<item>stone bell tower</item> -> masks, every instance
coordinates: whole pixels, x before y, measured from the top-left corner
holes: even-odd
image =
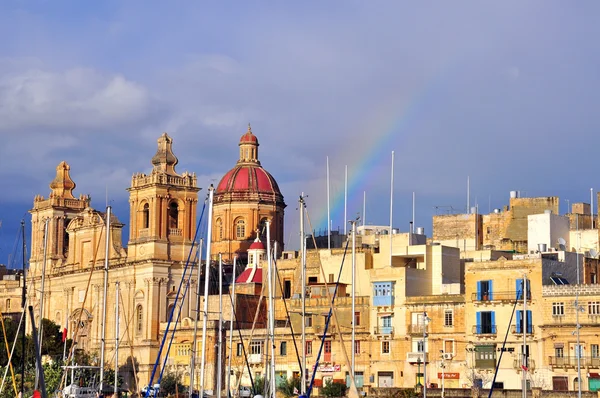
[[[69,222],[90,205],[90,196],[81,194],[79,198],[72,196],[76,185],[70,177],[70,166],[63,160],[56,168],[56,176],[50,184],[51,192],[47,199],[40,195],[35,195],[33,207],[30,211],[32,217],[31,250],[30,264],[33,270],[43,263],[45,223],[48,219],[48,233],[46,250],[48,265],[62,265],[68,257],[69,243],[69,236],[67,229]]]
[[[133,175],[131,186],[128,190],[130,194],[130,235],[128,247],[128,261],[135,261],[147,259],[153,259],[177,261],[186,261],[191,247],[196,228],[196,214],[198,195],[197,179],[195,173],[184,172],[181,176],[175,170],[178,160],[172,150],[172,138],[164,132],[158,140],[158,149],[152,160],[153,169],[149,175],[138,173]]]

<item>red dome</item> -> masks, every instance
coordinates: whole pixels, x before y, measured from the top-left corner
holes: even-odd
[[[258,145],[258,140],[256,136],[250,131],[249,131],[245,133],[245,134],[241,136],[240,140],[240,144],[252,143]]]
[[[250,246],[248,250],[265,250],[264,244],[260,241],[254,241]]]
[[[217,187],[216,193],[235,192],[248,192],[280,194],[279,188],[274,178],[264,169],[260,166],[252,164],[240,164],[231,170],[222,178]]]

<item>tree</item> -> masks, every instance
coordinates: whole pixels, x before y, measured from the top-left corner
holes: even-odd
[[[300,390],[300,378],[294,377],[286,380],[282,380],[278,386],[278,391],[280,391],[283,395],[287,397],[291,397],[299,393],[296,392]]]
[[[254,395],[261,394],[264,392],[265,383],[264,378],[260,376],[256,376],[254,379]]]
[[[186,387],[180,382],[178,375],[171,373],[167,373],[162,379],[160,385],[160,390],[162,394],[175,394],[176,392],[183,393],[186,391]]]
[[[341,382],[332,382],[331,380],[327,380],[325,386],[321,388],[321,393],[327,397],[345,397],[347,388],[345,383]]]

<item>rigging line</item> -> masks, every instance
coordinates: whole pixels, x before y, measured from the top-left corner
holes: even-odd
[[[313,386],[316,373],[318,369],[319,360],[323,349],[328,329],[331,319],[333,311],[335,299],[336,299],[343,268],[350,240],[347,240],[338,275],[337,282],[335,283],[335,287],[333,297],[329,297],[330,299],[330,307],[323,332],[319,349],[315,362],[313,372],[307,393],[307,397],[309,398],[312,391]],[[329,291],[329,289],[326,285],[326,290]],[[328,291],[328,296],[330,295]]]
[[[302,369],[302,365],[299,351],[297,345],[296,337],[294,332],[292,323],[290,318],[290,314],[287,305],[286,299],[283,293],[284,291],[279,272],[277,265],[277,261],[274,257],[273,261],[278,283],[282,293],[282,299],[284,307],[286,313],[287,321],[289,322],[292,340],[295,349],[296,355],[298,361],[299,369]]]
[[[337,315],[337,311],[333,305],[333,301],[328,287],[327,280],[320,256],[318,256],[317,261],[320,267],[321,272],[326,289],[327,297],[331,304],[330,309],[334,318],[334,320],[337,325],[341,325],[338,319]],[[347,365],[351,367],[351,363],[347,353],[342,334],[341,327],[339,327],[337,331],[338,337],[340,341],[341,350],[343,354]],[[354,397],[358,397],[358,393],[353,372],[350,372],[349,376],[351,381],[350,392],[350,396]],[[312,225],[309,213],[306,209],[306,215],[310,230],[312,230]],[[314,247],[317,248],[316,240],[313,233],[312,237],[313,241]],[[346,255],[348,246],[348,241],[344,253],[344,260]],[[352,347],[353,351],[356,348]],[[343,259],[342,261],[342,267],[343,265]],[[354,317],[354,314],[351,315]]]
[[[6,332],[4,320],[4,315],[0,310],[0,322],[2,327],[3,335],[7,354],[9,351],[9,346],[7,337]],[[18,395],[18,391],[17,389],[14,371],[13,366],[11,361],[9,361],[8,364],[10,368],[13,386],[14,391],[16,396]]]
[[[517,296],[511,315],[506,331],[504,340],[501,349],[499,358],[496,365],[491,387],[489,393],[488,398],[491,398],[494,388],[494,383],[495,383],[502,357],[505,347],[512,322],[519,299],[519,296]],[[527,326],[524,321],[521,328],[524,334],[527,332]],[[524,351],[521,355],[525,355]],[[472,383],[476,382],[473,379]],[[523,288],[524,291],[527,288]],[[520,294],[523,295],[523,292]]]
[[[23,310],[21,314],[20,320],[15,334],[15,338],[13,344],[10,354],[8,358],[8,363],[12,363],[12,359],[14,352],[16,346],[19,338],[19,332],[21,328],[23,321],[25,311]],[[8,370],[8,366],[7,368],[6,366],[1,386],[0,384],[0,393],[3,393],[2,392],[7,374]],[[27,304],[27,300],[26,303],[24,304]],[[21,365],[24,366],[24,364]]]
[[[161,383],[166,365],[170,352],[170,351],[177,327],[177,325],[179,322],[183,308],[184,302],[183,302],[188,290],[190,285],[190,281],[191,277],[187,279],[186,285],[181,302],[181,303],[178,307],[178,312],[174,327],[173,328],[169,342],[168,348],[165,355],[162,366],[160,374],[159,373],[158,384]],[[197,250],[193,263],[197,262],[199,250]],[[174,312],[177,306],[176,303],[172,308],[171,312]]]
[[[249,375],[250,381],[252,387],[252,391],[255,391],[254,380],[252,376],[251,368],[249,362],[247,353],[245,347],[243,343],[243,337],[241,331],[240,323],[237,317],[237,313],[234,309],[233,315],[236,325],[236,327],[241,344],[243,357],[246,364]],[[233,300],[233,296],[231,290],[229,295],[232,307],[235,309],[235,305]],[[237,387],[239,390],[239,381]],[[235,272],[233,276],[235,278]],[[241,375],[239,379],[241,381]]]
[[[68,363],[71,359],[73,357],[78,338],[78,333],[81,328],[81,320],[84,312],[93,273],[96,267],[97,256],[101,242],[102,231],[106,230],[105,229],[106,222],[101,226],[97,244],[95,248],[93,258],[92,265],[90,269],[89,275],[85,292],[82,304],[79,310],[80,310],[79,315],[76,326],[74,329],[73,334],[72,343],[65,363]],[[65,368],[59,387],[62,391],[69,369]]]
[[[175,298],[175,306],[179,298],[181,292],[181,288],[185,278],[193,251],[196,243],[200,227],[200,224],[202,220],[206,206],[206,200],[202,209],[202,211],[197,226],[192,243],[184,269],[180,283]],[[173,311],[171,311],[163,337],[157,354],[157,358],[153,367],[148,386],[152,386],[156,372],[160,359],[166,338],[169,332],[170,325],[172,321]],[[149,395],[152,389],[148,388],[145,394],[145,397],[149,397]]]

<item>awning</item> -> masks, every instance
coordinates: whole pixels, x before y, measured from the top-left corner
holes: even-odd
[[[588,378],[595,379],[600,379],[600,373],[588,373]]]

